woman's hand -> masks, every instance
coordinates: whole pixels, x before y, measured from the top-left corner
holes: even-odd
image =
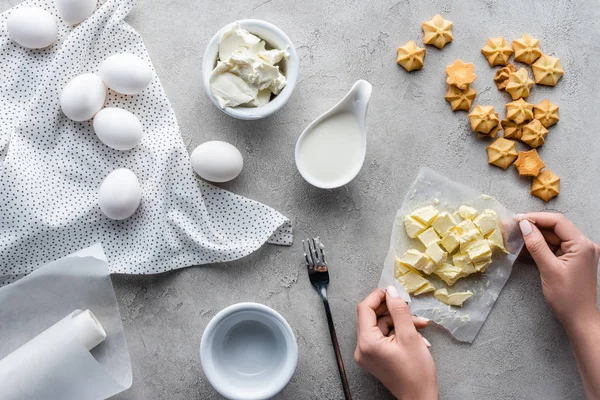
[[[522,216],[519,224],[525,240],[526,247],[536,263],[540,272],[543,292],[546,300],[567,331],[576,327],[578,323],[587,321],[598,315],[597,294],[597,276],[600,248],[581,233],[564,215],[555,213],[531,213]]]
[[[354,355],[355,360],[361,367],[375,376],[395,396],[399,399],[438,399],[438,391],[436,371],[433,359],[428,348],[430,344],[416,329],[426,327],[429,321],[423,318],[411,316],[409,307],[399,295],[394,287],[390,286],[385,293],[382,289],[375,290],[358,305],[358,330],[357,345]]]

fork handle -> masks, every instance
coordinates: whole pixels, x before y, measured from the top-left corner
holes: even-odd
[[[329,330],[336,357],[338,368],[339,374],[342,382],[345,398],[347,400],[351,400],[350,390],[344,367],[339,345],[336,334],[333,320],[330,309],[328,299],[321,289],[321,295],[324,305],[328,323]]]

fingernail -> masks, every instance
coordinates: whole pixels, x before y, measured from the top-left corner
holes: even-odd
[[[426,323],[430,322],[431,321],[427,318],[419,316],[415,316],[415,320],[419,322]]]
[[[422,337],[423,340],[427,347],[431,347],[431,343],[424,337]]]
[[[390,285],[391,286],[388,286],[386,290],[389,295],[391,298],[395,298],[399,297],[398,291],[397,290],[394,286]]]
[[[519,222],[519,226],[523,236],[527,236],[532,233],[533,230],[531,222],[530,223],[527,219],[523,219]]]

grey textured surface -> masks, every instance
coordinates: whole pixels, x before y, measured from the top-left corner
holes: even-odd
[[[594,240],[600,241],[598,202],[600,175],[600,144],[597,131],[600,124],[597,63],[600,59],[600,10],[594,2],[559,1],[369,1],[269,0],[237,1],[143,0],[127,19],[141,34],[176,113],[188,150],[205,141],[219,138],[235,144],[245,157],[245,168],[240,177],[223,187],[270,205],[293,219],[297,242],[290,248],[267,246],[247,258],[227,264],[196,267],[154,276],[113,276],[133,363],[134,385],[118,399],[220,399],[201,371],[198,349],[203,328],[220,309],[239,301],[256,301],[273,307],[288,320],[298,339],[300,356],[296,375],[278,399],[342,399],[342,395],[322,305],[308,281],[301,259],[301,237],[320,234],[329,249],[331,269],[330,301],[354,399],[391,398],[383,386],[355,365],[352,357],[355,344],[355,305],[376,286],[388,246],[393,218],[420,166],[426,165],[494,196],[515,212],[546,210],[563,212]],[[511,277],[474,344],[461,344],[436,327],[425,329],[437,367],[441,394],[443,399],[520,398],[545,399],[584,399],[573,356],[564,332],[543,300],[537,271],[532,263],[517,261]],[[550,129],[548,140],[540,152],[548,167],[562,178],[562,194],[548,205],[529,195],[529,180],[519,179],[515,170],[504,171],[487,165],[485,143],[470,132],[465,112],[452,113],[445,99],[445,67],[458,58],[475,63],[477,103],[494,105],[503,117],[508,95],[498,92],[492,80],[494,73],[479,51],[488,37],[504,35],[510,41],[526,32],[541,39],[542,51],[560,57],[566,73],[556,88],[534,87],[529,101],[535,103],[547,98],[560,106],[561,121]],[[201,84],[200,65],[204,48],[214,33],[228,22],[245,18],[259,18],[275,23],[291,37],[301,57],[299,85],[287,106],[272,118],[255,122],[237,121],[221,113],[210,103]],[[294,143],[305,126],[339,100],[357,79],[363,78],[374,84],[368,119],[368,149],[364,169],[349,186],[327,192],[309,186],[299,175],[293,161]],[[410,39],[422,43],[421,22],[439,13],[454,22],[454,41],[441,51],[428,46],[424,70],[409,74],[395,64],[395,49]],[[18,2],[2,0],[3,9]]]

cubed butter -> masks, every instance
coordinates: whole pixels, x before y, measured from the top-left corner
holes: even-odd
[[[440,212],[434,207],[432,206],[427,206],[416,210],[409,215],[425,225],[430,226]]]
[[[415,296],[430,292],[435,291],[435,287],[428,281],[427,283],[417,290],[414,293]]]
[[[398,277],[397,279],[403,286],[408,293],[411,294],[417,291],[421,288],[430,282],[415,271],[411,271],[407,273]]]
[[[443,250],[442,249],[437,243],[431,243],[426,249],[425,254],[431,258],[436,265],[437,266],[446,261],[448,254],[448,253]]]
[[[461,247],[461,251],[463,251],[464,247],[471,242],[478,239],[483,239],[483,236],[479,230],[474,223],[470,220],[464,220],[455,227],[460,234],[459,241]]]
[[[409,249],[398,261],[406,266],[410,267],[414,269],[421,270],[429,264],[430,260],[426,255],[415,249]]]
[[[461,205],[463,206],[460,206],[458,211],[461,217],[465,219],[466,220],[471,220],[475,218],[477,216],[478,212],[476,209],[465,205]]]
[[[438,265],[428,256],[427,257],[427,264],[420,270],[427,274],[431,274],[437,269]]]
[[[483,235],[487,235],[489,233],[493,230],[499,228],[500,223],[497,215],[495,211],[486,209],[472,221],[479,229]]]
[[[409,237],[414,238],[415,238],[426,229],[428,227],[410,216],[406,216],[404,220],[405,230]]]
[[[492,249],[498,249],[505,253],[509,253],[508,252],[505,247],[504,242],[504,241],[501,229],[499,228],[500,229],[495,229],[489,233],[486,237],[486,238]]]
[[[410,271],[410,268],[402,263],[399,258],[396,257],[394,265],[394,275],[397,279],[400,276],[405,274]]]
[[[443,263],[435,272],[436,275],[445,282],[448,286],[452,286],[461,276],[460,275],[462,270],[454,265],[447,263]]]
[[[466,252],[473,263],[476,264],[481,261],[485,261],[486,260],[491,259],[492,251],[486,239],[479,239],[481,240],[476,240],[469,243],[466,247]]]
[[[433,222],[432,224],[433,228],[437,231],[440,236],[446,235],[456,224],[456,222],[452,216],[447,212],[441,212]]]
[[[437,243],[440,239],[440,238],[434,229],[435,228],[429,228],[425,230],[425,231],[418,235],[418,238],[425,247],[427,247],[433,243]]]
[[[448,305],[455,306],[462,306],[464,302],[474,294],[469,291],[462,292],[448,293],[447,289],[443,288],[444,289],[439,289],[434,292],[434,297],[443,303]]]
[[[477,272],[485,272],[485,271],[487,268],[492,262],[491,256],[490,258],[485,260],[474,263],[474,267]]]
[[[455,251],[459,245],[460,236],[458,232],[454,229],[453,229],[447,233],[441,240],[440,243],[445,250],[449,253],[451,253]]]

